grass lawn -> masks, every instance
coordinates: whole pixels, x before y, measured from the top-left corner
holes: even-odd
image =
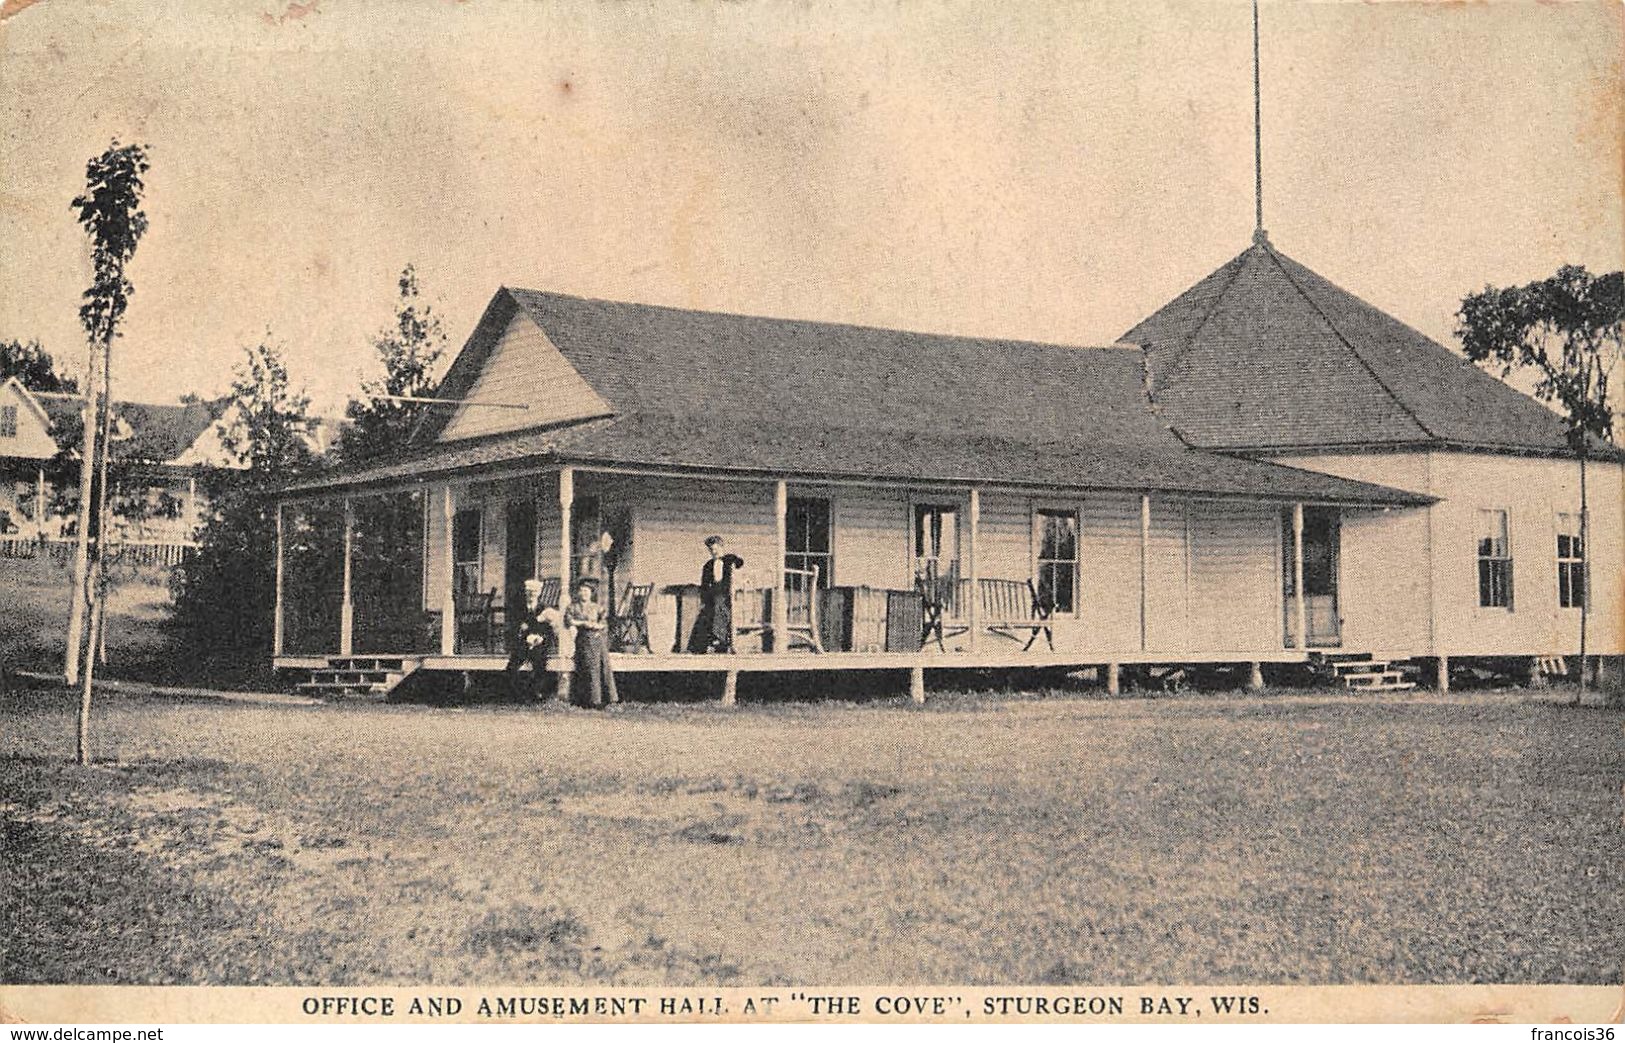
[[[1625,832],[1621,831],[1622,713],[1519,693],[1381,702],[1338,694],[1135,699],[940,697],[921,710],[896,701],[740,707],[636,705],[601,714],[553,707],[265,706],[107,697],[97,706],[95,766],[72,766],[72,696],[39,690],[9,692],[0,708],[0,938],[0,978],[8,982],[397,983],[655,983],[1618,982],[1625,920]]]
[[[172,602],[167,569],[115,567],[107,615],[107,663],[97,667],[97,677],[171,684],[187,684],[252,689],[274,684],[267,660],[244,662],[240,656],[201,657],[194,652],[181,652],[171,622]],[[10,671],[26,670],[58,674],[63,668],[71,587],[71,563],[39,559],[0,559],[0,667]]]

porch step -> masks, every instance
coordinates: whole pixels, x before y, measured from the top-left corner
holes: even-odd
[[[1416,688],[1416,683],[1407,677],[1406,673],[1389,661],[1376,659],[1369,653],[1314,654],[1311,658],[1312,667],[1329,680],[1340,683],[1347,689],[1363,692],[1382,692],[1407,691]]]
[[[408,657],[349,657],[328,657],[327,666],[310,669],[306,680],[296,685],[296,691],[302,694],[325,697],[386,696],[421,665],[421,659]]]

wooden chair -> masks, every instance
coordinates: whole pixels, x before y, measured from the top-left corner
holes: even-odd
[[[979,581],[983,628],[989,632],[1018,641],[1022,639],[1023,630],[1027,635],[1023,650],[1030,649],[1042,633],[1050,649],[1054,651],[1053,634],[1050,622],[1054,607],[1040,596],[1032,580],[991,579],[985,578]]]
[[[819,566],[813,565],[807,570],[785,568],[785,586],[773,596],[785,598],[785,632],[782,650],[789,650],[797,641],[817,653],[823,653],[819,616]],[[780,647],[775,635],[775,648]]]
[[[821,654],[823,647],[819,627],[818,566],[807,569],[785,569],[785,589],[776,592],[770,587],[736,587],[732,594],[732,614],[733,652],[738,650],[740,637],[773,634],[773,598],[785,597],[785,633],[782,641],[774,634],[775,651],[785,651],[799,643]]]
[[[647,614],[648,603],[653,594],[654,583],[642,585],[628,584],[617,606],[615,615],[611,622],[611,650],[652,653]]]
[[[970,628],[963,621],[963,586],[968,588],[968,582],[959,578],[957,563],[950,564],[945,574],[939,573],[938,562],[925,562],[916,574],[916,588],[921,595],[923,606],[923,620],[921,642],[922,649],[934,640],[941,651],[946,651],[945,638],[954,637],[967,632]]]
[[[497,620],[497,591],[495,587],[485,592],[474,591],[460,594],[455,597],[458,650],[461,654],[465,642],[478,641],[486,653],[497,652],[500,629]]]

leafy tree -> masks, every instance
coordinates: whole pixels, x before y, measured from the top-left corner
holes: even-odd
[[[1563,265],[1554,276],[1519,286],[1486,289],[1465,298],[1458,313],[1457,333],[1470,359],[1507,377],[1517,370],[1533,375],[1535,396],[1560,408],[1565,421],[1568,442],[1579,462],[1581,509],[1581,543],[1584,555],[1581,607],[1579,696],[1583,697],[1587,682],[1587,641],[1591,596],[1587,462],[1598,444],[1611,445],[1614,440],[1614,411],[1610,398],[1610,378],[1625,349],[1625,277],[1619,271],[1594,276],[1584,266]]]
[[[99,400],[86,400],[80,487],[79,542],[76,551],[65,672],[71,683],[77,671],[82,682],[76,759],[82,764],[88,762],[88,734],[93,672],[104,612],[104,598],[100,597],[104,571],[106,518],[107,460],[111,410],[110,366],[112,345],[134,290],[125,270],[149,224],[141,205],[145,174],[149,168],[146,145],[120,145],[116,138],[103,153],[86,163],[86,192],[72,200],[71,207],[92,241],[93,283],[83,294],[79,317],[87,335],[91,391]],[[89,639],[81,641],[85,609],[90,608]]]
[[[313,465],[313,456],[310,445],[313,423],[309,416],[310,396],[292,385],[281,346],[272,341],[268,331],[266,338],[246,351],[235,371],[230,394],[233,422],[222,431],[222,446],[248,468],[248,479],[252,484],[264,485]]]
[[[291,384],[281,347],[269,338],[246,351],[236,371],[231,393],[233,421],[223,432],[224,446],[249,468],[244,473],[221,469],[203,479],[214,510],[199,532],[199,545],[171,575],[176,637],[189,663],[216,676],[263,668],[270,651],[275,597],[275,562],[269,550],[276,542],[275,506],[264,494],[268,489],[317,465],[308,442],[311,426],[308,395]]]
[[[75,394],[79,391],[78,383],[72,376],[61,373],[53,356],[44,350],[37,340],[23,341],[15,339],[8,341],[0,341],[0,384],[14,376],[20,380],[24,387],[37,392]]]
[[[406,442],[427,404],[399,400],[403,397],[425,397],[431,395],[437,385],[437,370],[448,343],[439,316],[423,300],[414,266],[408,263],[398,279],[399,294],[394,324],[374,336],[373,345],[386,371],[383,380],[364,382],[361,397],[350,402],[346,413],[351,423],[338,445],[341,458],[348,462],[370,459],[397,448]]]

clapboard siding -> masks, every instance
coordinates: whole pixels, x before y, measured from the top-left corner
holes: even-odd
[[[902,589],[912,584],[911,547],[912,507],[910,497],[902,490],[842,487],[828,492],[809,490],[809,494],[829,496],[833,500],[835,513],[834,552],[834,583],[845,586],[867,586],[885,589]]]
[[[1578,464],[1570,460],[1433,450],[1404,453],[1328,454],[1284,459],[1295,466],[1430,494],[1440,501],[1428,508],[1344,512],[1341,597],[1347,647],[1369,648],[1391,654],[1481,656],[1572,654],[1578,651],[1579,611],[1558,607],[1555,547],[1556,513],[1579,511]],[[1590,650],[1607,654],[1625,653],[1625,569],[1625,520],[1619,463],[1590,464],[1592,612]],[[1480,608],[1477,587],[1478,510],[1507,510],[1513,561],[1513,609]]]
[[[1189,561],[1186,535],[1189,507],[1184,501],[1162,501],[1154,498],[1152,504],[1150,542],[1148,550],[1148,572],[1146,626],[1147,646],[1149,650],[1175,652],[1188,648],[1189,618],[1189,595],[1186,581]]]
[[[1190,644],[1194,651],[1237,651],[1281,648],[1281,592],[1279,565],[1280,513],[1273,507],[1215,501],[1194,503],[1190,527],[1191,549]]]
[[[1571,654],[1578,651],[1580,611],[1558,607],[1555,514],[1579,510],[1578,465],[1573,461],[1502,457],[1480,454],[1434,452],[1430,459],[1431,491],[1442,500],[1432,508],[1433,574],[1436,610],[1435,639],[1438,650],[1449,655]],[[1590,574],[1593,588],[1588,652],[1613,654],[1625,651],[1622,632],[1622,512],[1622,470],[1617,463],[1592,463],[1588,472],[1591,519]],[[1507,510],[1513,565],[1513,609],[1480,608],[1477,587],[1478,509]]]
[[[1395,655],[1426,655],[1432,648],[1431,610],[1430,521],[1428,508],[1375,511],[1349,510],[1342,511],[1338,601],[1343,648]],[[1280,462],[1303,468],[1422,493],[1430,492],[1428,453],[1350,453],[1281,458]]]
[[[1141,535],[1139,498],[1090,498],[1080,504],[1080,570],[1078,621],[1080,642],[1086,647],[1104,652],[1137,650],[1140,646],[1140,595]]]
[[[438,437],[442,442],[534,427],[544,424],[606,414],[610,409],[563,356],[534,321],[520,311],[510,321],[465,399],[470,402],[528,404],[528,410],[471,406],[459,406]]]
[[[596,495],[605,515],[618,508],[632,509],[634,556],[628,574],[618,573],[616,581],[621,588],[629,583],[654,584],[657,591],[649,606],[651,642],[656,650],[669,650],[675,629],[676,599],[663,591],[667,586],[696,583],[708,553],[703,540],[713,533],[724,537],[729,552],[741,556],[747,564],[738,577],[745,585],[772,585],[778,561],[773,484],[587,474],[578,474],[574,485],[577,497]],[[558,524],[556,512],[547,524],[556,532]],[[549,563],[557,561],[557,549],[548,556]]]
[[[1075,510],[1080,520],[1078,612],[1055,619],[1056,648],[1103,661],[1144,647],[1178,659],[1183,652],[1256,652],[1281,648],[1280,507],[1268,505],[1153,499],[1145,565],[1148,581],[1142,638],[1140,500],[1135,496],[1041,497],[995,492],[982,495],[978,570],[981,577],[1026,580],[1032,576],[1035,509]],[[652,582],[657,589],[694,582],[706,557],[703,538],[717,532],[747,561],[743,583],[771,584],[778,560],[772,483],[576,473],[576,497],[596,497],[605,516],[622,508],[632,511],[633,550],[616,577],[617,585]],[[834,513],[834,584],[905,588],[912,582],[912,504],[945,500],[945,494],[901,490],[790,485],[789,494],[830,498]],[[537,573],[546,576],[561,574],[556,476],[478,485],[456,490],[456,508],[478,504],[484,513],[482,588],[501,587],[503,572],[505,503],[518,496],[535,500],[537,513]],[[437,608],[445,571],[438,489],[428,497],[426,607]],[[675,626],[675,601],[662,591],[650,604],[652,632],[656,647],[666,647]],[[1346,512],[1347,539],[1363,544],[1385,514]],[[1381,567],[1345,562],[1345,576],[1369,569],[1375,583]]]
[[[1430,650],[1429,605],[1429,570],[1425,561],[1429,537],[1427,510],[1399,512],[1346,510],[1342,512],[1338,603],[1341,620],[1341,641],[1344,648],[1387,654],[1420,654]]]

